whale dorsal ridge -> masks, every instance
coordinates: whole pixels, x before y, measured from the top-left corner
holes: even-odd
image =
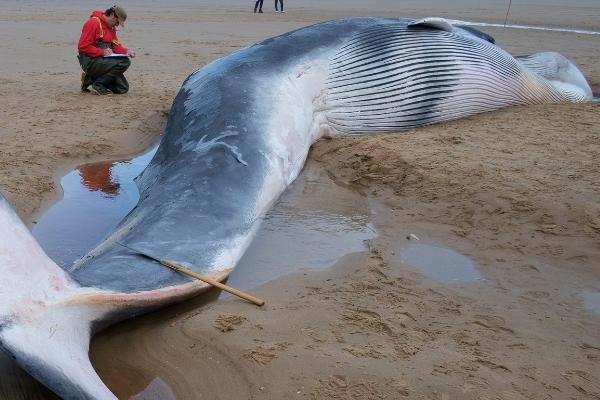
[[[441,30],[449,32],[454,32],[454,26],[447,20],[443,18],[437,17],[426,17],[428,18],[420,19],[408,24],[409,27],[427,27]]]
[[[458,31],[463,34],[466,33],[491,43],[495,45],[495,39],[490,35],[469,26],[461,25],[454,25],[449,21],[440,17],[426,17],[428,18],[420,19],[408,24],[409,27],[423,27],[440,30],[448,32],[456,32]]]

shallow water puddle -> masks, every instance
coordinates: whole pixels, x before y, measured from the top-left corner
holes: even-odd
[[[335,184],[325,171],[309,162],[298,179],[290,186],[271,210],[267,214],[255,238],[229,279],[228,284],[234,287],[247,290],[279,277],[304,269],[321,269],[331,266],[345,255],[366,249],[365,241],[378,235],[370,223],[371,217],[366,197],[354,191]]]
[[[138,188],[133,180],[148,164],[156,151],[157,146],[148,152],[128,161],[95,163],[84,165],[64,176],[60,182],[65,196],[45,212],[31,231],[45,251],[59,266],[66,268],[93,248],[113,230],[117,225],[137,203],[139,198]]]
[[[416,243],[408,246],[400,251],[400,257],[401,261],[412,266],[428,277],[443,283],[449,284],[471,282],[483,279],[473,262],[467,257],[453,250],[437,245]]]
[[[600,292],[593,292],[590,291],[582,293],[583,304],[586,309],[596,314],[600,315]]]

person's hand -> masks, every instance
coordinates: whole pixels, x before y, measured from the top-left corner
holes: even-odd
[[[103,55],[106,56],[112,55],[113,53],[112,49],[108,48],[107,48],[103,50]]]
[[[128,50],[127,55],[131,58],[135,58],[136,56],[136,54],[134,50]]]

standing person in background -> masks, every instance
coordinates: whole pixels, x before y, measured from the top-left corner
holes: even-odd
[[[285,11],[284,12],[283,0],[275,0],[275,7],[276,13],[278,10],[278,1],[280,5],[280,13],[284,13]]]
[[[263,13],[262,9],[263,3],[264,0],[257,0],[254,7],[254,13],[258,12],[257,11],[257,7],[259,13]]]
[[[123,8],[116,5],[103,12],[99,10],[94,11],[84,25],[78,44],[79,53],[78,57],[83,73],[81,79],[81,90],[85,92],[90,91],[94,94],[101,95],[123,94],[129,90],[129,85],[123,74],[131,64],[129,57],[135,57],[135,52],[122,46],[117,37],[116,27],[124,25],[127,15]],[[87,89],[91,84],[91,89]]]

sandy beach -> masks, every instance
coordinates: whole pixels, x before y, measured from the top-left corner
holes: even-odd
[[[397,134],[324,140],[314,145],[307,164],[337,185],[364,198],[377,236],[365,242],[364,250],[348,254],[330,267],[318,271],[302,269],[250,289],[268,302],[262,309],[213,291],[196,299],[119,324],[99,334],[91,343],[91,360],[103,380],[119,398],[239,399],[600,399],[600,103],[516,107]],[[91,161],[128,159],[156,144],[165,126],[172,101],[184,79],[196,69],[241,47],[312,23],[342,17],[368,15],[417,17],[434,16],[491,23],[504,23],[507,3],[465,1],[322,1],[286,2],[286,14],[276,14],[270,1],[265,2],[265,14],[252,14],[253,2],[234,0],[225,4],[177,0],[173,3],[132,1],[123,3],[130,17],[119,38],[139,53],[127,74],[132,91],[109,99],[80,93],[76,45],[83,23],[91,11],[86,1],[0,1],[1,64],[0,143],[0,190],[30,226],[62,195],[59,178],[77,166]],[[495,37],[497,44],[515,56],[549,50],[561,52],[579,66],[597,95],[600,91],[600,35],[580,33],[486,27],[480,29]],[[600,31],[600,5],[594,0],[557,1],[528,0],[512,6],[507,23]],[[480,276],[471,282],[443,283],[407,262],[403,252],[414,245],[438,246],[469,257]],[[48,399],[53,395],[0,356],[0,398]],[[253,272],[246,267],[233,273],[230,282]]]

